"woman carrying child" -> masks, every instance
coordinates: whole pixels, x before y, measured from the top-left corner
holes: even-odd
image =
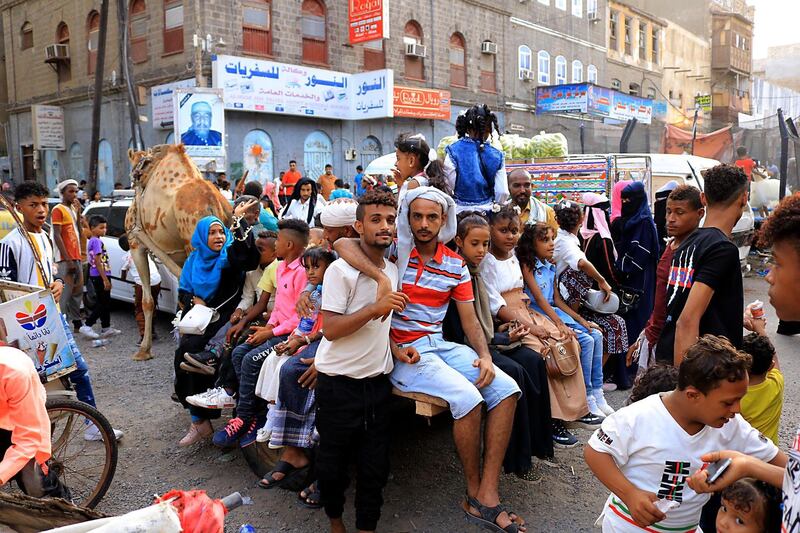
[[[260,254],[244,215],[247,210],[254,205],[253,201],[238,204],[234,210],[232,230],[228,229],[219,218],[212,216],[204,217],[198,222],[191,240],[192,250],[183,267],[179,283],[179,300],[184,316],[196,305],[202,305],[216,309],[216,319],[211,322],[200,335],[182,335],[174,358],[175,382],[175,392],[181,404],[189,410],[192,422],[188,432],[179,442],[179,446],[187,446],[211,436],[213,432],[210,420],[219,418],[220,410],[201,408],[187,404],[186,397],[214,388],[215,376],[189,372],[180,367],[186,353],[192,354],[204,350],[207,343],[229,319],[239,301],[243,284],[244,273],[258,267]]]
[[[455,242],[469,269],[472,282],[476,312],[492,354],[493,362],[516,381],[523,393],[518,401],[510,440],[504,460],[504,470],[528,481],[535,481],[540,478],[533,472],[531,457],[548,458],[553,456],[552,428],[547,378],[544,361],[539,353],[525,346],[520,342],[529,332],[528,327],[514,320],[508,321],[498,328],[494,327],[493,319],[496,315],[499,295],[489,288],[482,276],[482,270],[489,257],[490,227],[484,216],[475,212],[465,212],[460,215]],[[451,306],[445,319],[445,337],[459,341],[465,338],[455,307]],[[510,220],[498,218],[498,223],[503,220],[510,224],[516,224],[510,245],[512,252],[519,232],[519,221],[517,213],[509,209],[506,213]],[[509,242],[503,243],[507,249]]]

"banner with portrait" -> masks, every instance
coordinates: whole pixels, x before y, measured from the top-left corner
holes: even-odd
[[[194,159],[199,166],[208,164],[212,160],[216,162],[218,168],[224,168],[225,150],[225,123],[223,93],[221,89],[199,88],[177,88],[174,92],[174,120],[175,144],[183,143],[187,154]]]

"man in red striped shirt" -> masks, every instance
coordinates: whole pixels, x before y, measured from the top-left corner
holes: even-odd
[[[396,363],[390,379],[401,391],[423,393],[442,398],[448,402],[454,421],[454,441],[465,472],[467,487],[467,499],[462,506],[469,519],[482,525],[492,524],[510,532],[525,531],[519,518],[508,513],[500,504],[498,485],[501,467],[511,431],[516,402],[521,391],[513,380],[494,365],[472,303],[474,298],[469,271],[463,259],[444,245],[455,236],[456,214],[453,199],[433,187],[420,187],[408,192],[401,204],[397,223],[398,239],[397,260],[401,292],[410,297],[404,311],[396,312],[392,316],[391,344]],[[348,263],[379,283],[379,287],[387,287],[382,271],[369,262],[354,242],[342,239],[336,243],[336,249]],[[442,337],[442,323],[451,298],[455,303],[467,338],[476,351],[464,345],[446,341]],[[484,402],[488,412],[485,426],[483,468],[481,473],[481,415]],[[417,363],[407,362],[403,349],[414,347],[421,357]],[[403,242],[413,243],[409,250],[404,248]]]

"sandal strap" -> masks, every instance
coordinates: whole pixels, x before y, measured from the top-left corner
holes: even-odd
[[[296,469],[296,467],[285,461],[279,460],[268,474],[279,473],[286,474]]]
[[[504,512],[508,514],[510,519],[511,513],[507,511],[507,510],[503,504],[499,504],[494,507],[490,507],[483,505],[480,501],[473,497],[467,496],[467,501],[469,505],[477,510],[483,519],[493,523],[499,527],[496,521],[498,516]],[[513,522],[502,529],[507,533],[519,533],[519,526]]]

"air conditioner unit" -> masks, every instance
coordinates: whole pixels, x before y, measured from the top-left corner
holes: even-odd
[[[482,42],[481,49],[481,54],[487,54],[496,55],[498,52],[498,47],[496,43],[486,41]]]
[[[405,53],[406,56],[410,56],[414,57],[425,58],[427,51],[426,46],[419,44],[414,44],[408,43],[410,44],[406,44]]]
[[[596,23],[600,21],[601,20],[599,14],[595,12],[591,12],[593,13],[588,13],[587,16],[589,22]]]
[[[530,81],[534,79],[534,73],[532,70],[526,69],[520,69],[519,72],[519,76],[521,80],[526,81]]]
[[[69,60],[69,49],[68,45],[62,44],[52,44],[46,46],[45,51],[45,62],[53,62],[58,61]]]

